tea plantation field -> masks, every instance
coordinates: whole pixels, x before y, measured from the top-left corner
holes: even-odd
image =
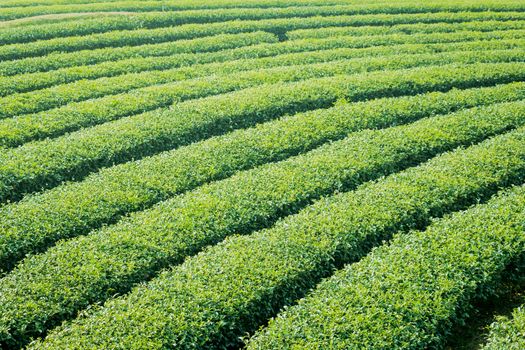
[[[0,5],[0,349],[422,349],[525,349],[525,0],[1,0]]]

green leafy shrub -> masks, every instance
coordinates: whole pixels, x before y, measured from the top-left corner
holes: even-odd
[[[468,205],[493,194],[498,188],[525,181],[525,127],[471,147],[442,155],[422,165],[364,185],[351,192],[346,192],[321,200],[297,214],[284,219],[273,227],[248,236],[234,236],[175,267],[163,273],[148,284],[137,287],[127,296],[108,301],[105,305],[49,334],[46,339],[28,348],[66,348],[71,346],[83,348],[154,348],[171,347],[191,349],[224,348],[238,344],[238,337],[253,330],[284,305],[289,304],[302,295],[322,277],[330,274],[335,266],[358,259],[395,232],[427,224],[430,218]],[[163,219],[153,232],[162,236],[155,254],[158,258],[163,250],[173,255],[174,249],[167,245],[167,236],[159,233],[160,227],[169,227],[170,237],[178,236],[176,246],[181,247],[180,239],[188,240],[193,247],[197,238],[216,232],[246,233],[246,222],[254,222],[246,215],[260,205],[250,191],[283,193],[276,198],[286,198],[285,188],[308,186],[322,182],[309,177],[311,172],[317,178],[325,178],[328,170],[341,177],[359,173],[357,163],[366,168],[395,159],[404,159],[406,167],[463,141],[476,142],[470,137],[484,134],[493,122],[507,129],[501,122],[507,116],[513,115],[523,120],[523,102],[484,107],[439,118],[426,119],[410,125],[376,131],[365,131],[288,161],[283,164],[298,164],[302,170],[296,173],[283,172],[286,186],[264,174],[261,178],[261,190],[252,179],[248,189],[241,185],[241,174],[223,182],[191,192],[192,219],[181,216],[178,204],[175,211],[166,204],[158,207],[170,220]],[[29,269],[23,275],[32,277],[40,275],[29,270],[38,259],[41,273],[55,272],[58,264],[49,258],[59,256],[59,251],[97,251],[80,244],[94,239],[99,235],[92,235],[51,248],[44,256],[28,259],[3,282],[9,281],[13,292],[29,284],[17,274],[28,264]],[[119,260],[123,272],[138,265],[137,252],[127,263],[117,252],[106,245],[101,255],[90,255],[90,260],[104,266],[105,274],[99,270],[92,273],[105,281],[116,274],[114,260]],[[123,242],[122,230],[115,230],[115,243],[128,247],[152,248],[153,238],[142,231],[147,220],[122,223],[133,231],[133,242]],[[274,337],[265,337],[253,346],[268,340],[266,348],[284,348],[287,336],[292,337],[300,328],[291,323],[274,328]],[[88,271],[94,271],[91,263],[71,262],[72,258],[61,258],[72,268],[76,266],[83,272],[79,275],[93,285],[93,276],[85,276]],[[340,182],[340,190],[345,191],[372,177],[359,175],[358,181]],[[214,225],[223,225],[229,220],[238,221],[240,226],[213,230]],[[244,209],[234,214],[227,209],[232,198]],[[327,153],[326,163],[310,163],[306,157],[315,157]],[[242,196],[218,188],[230,181]],[[217,218],[205,224],[197,206]],[[206,205],[195,200],[192,193],[206,193]],[[31,306],[49,300],[47,296],[31,300]],[[391,168],[387,172],[375,170],[372,178],[400,169]],[[77,274],[61,272],[49,279],[55,283],[60,276]],[[3,315],[14,309],[4,300],[0,305],[6,305]],[[211,189],[216,189],[220,200],[213,200]],[[312,340],[323,337],[323,333],[312,332]],[[260,218],[266,222],[269,215],[260,211]],[[61,287],[60,291],[72,291],[78,283],[70,288]],[[348,163],[336,161],[341,153]],[[251,171],[275,168],[278,164]],[[34,287],[51,284],[39,282]],[[38,294],[48,289],[38,288]],[[28,300],[17,296],[14,300]],[[16,315],[27,314],[19,310]],[[346,320],[336,319],[344,325]]]

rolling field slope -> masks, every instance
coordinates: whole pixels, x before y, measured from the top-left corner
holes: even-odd
[[[525,3],[521,0],[322,0],[5,0],[0,3],[0,349],[448,349],[462,338],[462,329],[476,328],[476,340],[461,349],[523,349],[525,345],[525,303],[506,316],[488,313],[486,327],[477,329],[475,318],[489,302],[509,289],[524,288],[525,274]]]

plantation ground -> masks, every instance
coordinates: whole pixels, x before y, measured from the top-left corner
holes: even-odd
[[[521,0],[403,0],[394,2],[383,0],[5,0],[0,3],[0,347],[8,349],[449,349],[524,349],[525,342],[525,3]]]

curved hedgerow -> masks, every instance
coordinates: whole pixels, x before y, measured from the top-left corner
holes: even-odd
[[[21,7],[41,5],[76,4],[85,4],[102,2],[103,3],[122,1],[123,0],[5,0],[0,4],[0,8]]]
[[[240,60],[229,62],[201,65],[158,71],[152,71],[107,78],[101,78],[93,80],[83,80],[68,84],[60,85],[41,90],[7,96],[0,99],[0,119],[36,112],[41,113],[25,119],[34,120],[52,119],[55,123],[58,118],[52,111],[48,114],[49,109],[75,102],[122,93],[132,90],[154,85],[163,84],[206,76],[219,75],[229,75],[233,73],[265,68],[291,66],[299,64],[309,64],[352,59],[355,55],[355,50],[349,49],[338,49],[316,52],[300,53],[248,60]],[[465,46],[450,44],[449,52],[410,56],[406,55],[363,59],[349,62],[349,72],[357,72],[370,70],[404,68],[422,65],[437,64],[517,61],[523,61],[523,47],[516,50],[480,51],[487,46],[482,42],[480,47],[473,47],[476,52],[465,52],[461,50]],[[3,131],[17,130],[17,137],[21,137],[22,131],[20,118],[3,125],[0,121],[0,144],[7,146],[15,146],[15,142],[8,144],[1,141]],[[167,100],[163,92],[162,97],[162,103],[158,107],[150,103],[150,109],[164,106]],[[71,108],[66,108],[57,112],[63,114],[74,113]],[[81,117],[77,114],[74,118],[79,122]],[[206,92],[202,95],[196,94],[197,98],[206,96]],[[132,114],[134,110],[127,110],[127,114]],[[10,128],[11,124],[15,124],[16,128]],[[212,92],[217,94],[221,90]],[[462,52],[456,53],[456,49]],[[47,114],[44,118],[41,114]],[[139,92],[135,90],[134,94]]]
[[[84,50],[66,53],[56,53],[44,56],[5,62],[0,62],[0,74],[7,79],[11,76],[25,73],[38,72],[45,72],[68,67],[72,70],[84,65],[90,66],[101,63],[109,65],[113,62],[121,60],[143,58],[155,59],[174,55],[204,53],[209,55],[213,55],[217,51],[228,49],[234,49],[229,41],[233,42],[238,38],[246,38],[248,43],[251,37],[254,43],[277,43],[278,39],[275,35],[266,32],[256,31],[254,32],[231,34],[220,34],[202,38],[190,39],[158,44],[147,44],[138,46],[128,47],[107,48],[92,50]]]
[[[414,22],[439,22],[456,23],[462,21],[514,20],[525,19],[524,15],[517,12],[480,12],[452,13],[448,12],[436,13],[418,13],[403,15],[393,13],[387,14],[385,8],[376,8],[376,14],[365,7],[352,5],[331,5],[329,6],[310,6],[271,8],[244,8],[201,10],[194,10],[178,12],[157,12],[139,13],[123,16],[108,16],[96,19],[80,19],[74,22],[27,26],[20,28],[12,28],[0,29],[0,41],[2,45],[33,42],[39,40],[47,40],[60,37],[81,36],[120,30],[138,30],[177,26],[188,24],[223,22],[237,20],[263,20],[285,18],[352,15],[353,20],[344,23],[349,26],[376,25],[384,21],[390,24],[406,22],[408,17]]]
[[[259,0],[180,0],[176,3],[171,4],[171,10],[178,10],[201,9],[226,8],[260,8],[286,6],[314,6],[323,4],[323,1],[317,0],[289,0],[285,1],[279,0],[267,0],[263,2]],[[0,6],[0,8],[39,6],[55,6],[62,7],[65,5],[74,5],[73,8],[81,4],[85,5],[87,8],[81,6],[79,9],[89,10],[89,6],[95,6],[95,8],[107,6],[114,7],[121,5],[124,3],[130,3],[134,6],[141,3],[146,8],[153,5],[163,5],[155,1],[144,2],[146,1],[126,0],[33,0],[4,0]],[[328,0],[327,4],[349,3],[353,3],[357,0]]]
[[[5,297],[1,303],[4,320],[1,329],[19,325],[13,332],[30,329],[46,322],[52,310],[59,313],[56,318],[65,313],[75,300],[79,300],[82,306],[87,302],[98,301],[100,296],[107,295],[107,287],[114,293],[126,289],[138,278],[149,276],[165,264],[181,261],[184,256],[233,232],[246,232],[271,223],[275,218],[297,210],[312,200],[335,190],[345,190],[365,181],[421,161],[441,151],[451,149],[462,144],[468,144],[524,123],[525,102],[518,102],[466,111],[443,119],[441,123],[432,120],[396,128],[391,131],[364,132],[283,162],[263,166],[222,181],[206,185],[186,194],[163,203],[150,210],[135,215],[117,224],[80,239],[58,245],[42,255],[29,258],[0,283],[0,289]],[[8,317],[8,315],[26,315],[32,312],[36,315],[26,323],[23,317]],[[1,284],[16,281],[16,290]],[[136,241],[137,237],[148,242],[148,249]],[[43,270],[39,261],[45,262],[45,266],[52,266],[52,270]],[[76,266],[83,271],[90,271],[89,276],[76,272]],[[17,305],[16,300],[28,300],[28,304]],[[36,312],[35,303],[43,306]],[[89,252],[88,257],[79,252]],[[34,294],[35,300],[26,296]],[[71,314],[78,310],[72,307]],[[45,281],[53,281],[51,285]]]
[[[480,204],[504,187],[525,183],[525,3],[521,0],[401,0],[176,0],[1,0],[0,5],[0,348],[43,349],[234,349],[244,345],[251,349],[412,349],[444,347],[454,327],[465,323],[480,302],[497,296],[510,273],[523,272],[525,186],[504,193],[486,204]],[[521,349],[525,312],[518,307],[513,318],[497,318],[484,345],[488,349]],[[463,208],[445,219],[432,219]]]
[[[436,221],[424,231],[395,237],[392,243],[378,248],[358,263],[349,266],[317,286],[314,292],[297,305],[287,310],[270,323],[269,327],[254,338],[249,349],[273,349],[277,343],[280,349],[346,349],[350,348],[375,349],[411,349],[436,348],[443,345],[453,325],[463,322],[470,313],[474,302],[494,297],[508,268],[522,259],[525,248],[525,186],[501,194],[487,203]],[[522,348],[518,344],[524,345],[523,328],[515,329],[501,324],[495,331],[504,336],[502,343],[493,343],[489,349],[509,350]],[[477,161],[483,164],[484,158]]]
[[[34,25],[44,25],[53,23],[54,24],[61,23],[65,24],[65,23],[81,19],[85,20],[88,19],[99,19],[102,17],[117,16],[126,15],[119,12],[108,12],[102,13],[77,13],[61,15],[46,15],[13,20],[9,21],[0,21],[0,28],[3,29],[21,28]]]
[[[502,21],[490,20],[484,21],[474,21],[455,23],[435,23],[431,24],[423,23],[408,24],[394,25],[384,30],[387,32],[394,31],[398,33],[412,34],[421,33],[432,33],[464,31],[479,31],[510,30],[524,29],[524,22],[517,20]],[[306,29],[290,31],[286,33],[288,40],[311,39],[323,39],[340,36],[353,35],[358,31],[359,27],[325,27],[327,28]],[[382,27],[378,26],[371,28],[381,29]]]
[[[55,85],[73,82],[82,79],[92,79],[148,71],[172,69],[191,64],[201,64],[241,59],[267,57],[279,54],[353,47],[357,41],[352,36],[332,37],[321,39],[301,39],[274,43],[277,39],[270,34],[266,33],[255,32],[249,33],[219,35],[215,39],[219,41],[224,38],[224,46],[217,46],[213,38],[197,39],[193,42],[206,41],[213,41],[212,51],[192,53],[180,53],[168,56],[160,56],[131,58],[88,65],[61,68],[50,71],[20,74],[0,77],[0,96],[41,89]],[[481,48],[494,50],[519,46],[522,39],[502,39],[490,40],[462,41],[460,37],[460,42],[452,42],[448,45],[433,44],[404,44],[384,45],[380,42],[380,46],[373,46],[356,51],[356,56],[365,56],[368,50],[371,55],[376,55],[383,51],[387,53],[424,53],[429,50],[444,51],[454,51],[456,46],[463,45],[465,51]],[[525,28],[525,22],[515,22],[482,22],[487,27],[476,26],[476,31],[481,31],[485,28],[489,31],[500,31],[505,26],[512,28]],[[373,35],[400,32],[405,29],[393,27],[356,27],[361,34]],[[433,33],[428,33],[431,42],[433,37]],[[413,50],[418,45],[420,51]],[[37,68],[31,64],[30,69]],[[434,45],[429,47],[422,45]],[[424,36],[419,37],[424,40]]]
[[[171,6],[178,6],[175,10],[203,9],[226,8],[260,8],[284,6],[316,6],[322,3],[317,0],[300,0],[280,1],[272,0],[261,2],[258,0],[248,0],[244,1],[234,0],[181,0]],[[0,4],[0,8],[21,7],[45,5],[65,5],[92,4],[105,3],[121,2],[124,0],[5,0]],[[343,2],[339,0],[331,0],[327,4],[335,4]],[[145,1],[125,0],[126,3],[136,3]],[[358,0],[345,0],[344,3],[352,4]],[[383,1],[381,0],[371,0],[374,1]]]
[[[411,97],[381,99],[359,103],[338,105],[330,109],[299,114],[200,142],[136,162],[127,163],[104,170],[78,183],[69,183],[38,195],[29,196],[20,202],[6,205],[0,209],[0,270],[8,270],[26,254],[42,250],[59,239],[77,236],[105,224],[110,223],[126,213],[143,209],[176,194],[189,190],[204,183],[230,176],[236,171],[279,160],[311,149],[325,142],[340,139],[350,132],[366,128],[378,128],[410,122],[429,115],[446,113],[459,109],[500,102],[525,99],[525,83],[519,82],[500,86],[462,90],[455,89],[445,93],[433,93]]]
[[[24,73],[45,71],[81,65],[90,65],[99,63],[136,57],[155,57],[170,56],[178,53],[199,52],[192,40],[177,40],[179,41],[157,44],[150,44],[128,47],[118,47],[62,53],[55,53],[40,57],[31,57],[12,61],[0,62],[0,75],[14,75]],[[472,32],[464,31],[460,33],[441,33],[402,35],[404,34],[391,35],[393,42],[379,41],[376,45],[385,45],[415,43],[441,43],[480,40],[515,39],[524,39],[524,30],[504,30],[488,32]],[[367,38],[362,35],[360,37],[343,39],[352,47],[369,47],[375,45],[369,40],[378,41],[378,38]],[[203,40],[209,46],[214,44],[214,38],[195,38],[196,44]],[[204,52],[220,50],[220,45],[216,48],[205,47]],[[372,31],[372,37],[375,33],[367,27],[365,31]],[[272,43],[277,39],[273,38]]]
[[[102,11],[131,11],[140,12],[166,10],[180,10],[218,8],[252,8],[299,6],[336,5],[355,4],[362,8],[359,13],[375,13],[379,12],[396,13],[430,12],[443,11],[453,12],[458,11],[523,11],[525,7],[520,0],[506,0],[503,4],[501,1],[485,0],[456,1],[444,0],[430,4],[419,1],[405,1],[401,4],[380,1],[367,4],[363,4],[356,1],[346,0],[298,0],[274,1],[247,0],[209,1],[203,2],[165,2],[151,1],[131,2],[127,1],[111,3],[70,4],[66,5],[29,6],[18,8],[5,8],[0,11],[0,19],[13,19],[46,14],[53,14]]]
[[[446,12],[442,14],[434,14],[376,15],[369,19],[360,21],[359,17],[351,16],[333,16],[297,17],[278,19],[243,21],[237,20],[224,22],[204,24],[190,24],[172,27],[151,29],[142,29],[123,31],[114,31],[84,36],[75,36],[0,46],[0,60],[5,61],[45,55],[55,52],[69,52],[87,49],[95,49],[109,47],[120,47],[135,46],[143,44],[161,43],[184,39],[191,39],[220,34],[231,34],[258,31],[267,31],[279,35],[288,31],[300,29],[367,24],[402,24],[424,22],[457,22],[469,21],[477,15],[469,12],[451,13]],[[486,17],[503,20],[524,19],[525,14],[518,12],[486,14]]]
[[[368,71],[391,70],[431,65],[444,65],[452,63],[507,62],[521,62],[525,59],[522,48],[514,50],[454,52],[414,55],[404,55],[347,60],[355,55],[355,51],[338,50],[315,53],[302,53],[250,60],[230,62],[199,66],[147,74],[143,77],[144,81],[168,79],[183,79],[187,77],[203,75],[205,77],[136,89],[129,92],[71,104],[55,109],[33,114],[21,115],[0,121],[0,146],[13,147],[30,141],[57,136],[89,126],[100,124],[182,101],[220,94],[269,83],[304,80],[310,78],[342,74],[354,74]],[[29,108],[25,99],[18,100],[15,95],[4,100],[14,99],[13,105],[7,104],[3,108],[6,114],[11,108]],[[53,95],[54,88],[35,92],[36,96],[50,92],[50,98],[41,100],[42,108],[46,105],[46,101],[61,101],[61,94]],[[97,90],[113,89],[113,84],[97,86],[96,81],[80,82]],[[85,93],[81,90],[73,89],[79,91],[74,94],[81,96]],[[63,92],[67,94],[70,89],[66,85]],[[123,78],[125,85],[134,84]],[[29,92],[21,96],[32,96]]]
[[[156,11],[179,11],[199,9],[232,8],[262,8],[275,7],[298,6],[310,6],[348,4],[350,0],[327,0],[323,1],[317,0],[293,0],[279,1],[273,0],[261,2],[260,0],[248,0],[244,1],[234,0],[223,1],[225,0],[198,2],[193,1],[175,2],[159,2],[158,0],[136,1],[138,0],[128,1],[124,0],[116,1],[111,0],[107,2],[81,3],[60,3],[60,0],[57,4],[51,3],[44,6],[35,5],[33,6],[9,7],[1,9],[0,14],[0,20],[15,19],[50,14],[56,15],[61,14],[89,12],[99,12],[103,13],[109,11],[143,12]],[[512,9],[516,9],[513,5]]]
[[[275,71],[277,79],[297,76],[303,79],[309,75],[329,72],[329,77],[294,83],[285,83],[261,86],[229,94],[176,104],[169,109],[144,113],[73,133],[54,139],[29,143],[17,148],[3,150],[0,154],[0,197],[2,201],[12,198],[19,198],[22,194],[53,186],[65,180],[79,178],[98,168],[149,155],[180,146],[235,129],[250,126],[256,123],[274,119],[287,113],[292,113],[330,106],[340,98],[356,101],[381,97],[406,95],[430,91],[446,91],[454,87],[461,88],[477,87],[522,80],[525,74],[524,63],[499,63],[495,64],[475,64],[460,66],[450,65],[384,72],[376,72],[346,76],[333,76],[340,67],[333,64],[320,70],[310,67],[303,70],[280,69]],[[270,78],[267,70],[259,74],[266,82]],[[237,82],[242,83],[237,74]],[[146,103],[141,100],[134,103]]]
[[[238,345],[240,336],[255,329],[282,306],[291,303],[323,276],[330,274],[334,266],[363,256],[369,248],[398,230],[426,224],[430,218],[467,205],[495,192],[498,187],[525,180],[525,130],[522,126],[519,130],[473,147],[439,156],[425,164],[360,187],[354,192],[348,192],[324,199],[270,228],[245,237],[235,236],[165,272],[146,285],[137,287],[130,295],[111,300],[101,307],[49,334],[43,342],[34,343],[30,348],[88,348],[99,349],[119,347],[137,349],[156,348],[201,349],[226,348]],[[524,101],[513,105],[483,108],[464,113],[457,119],[446,117],[421,121],[411,125],[360,134],[366,147],[352,137],[322,148],[316,152],[331,150],[335,158],[339,154],[335,149],[347,141],[353,151],[345,150],[344,155],[366,167],[389,160],[393,156],[408,159],[407,165],[433,155],[427,148],[434,138],[439,146],[434,150],[446,149],[447,139],[456,140],[471,134],[470,122],[475,129],[488,131],[490,123],[475,123],[476,117],[488,118],[498,123],[504,115],[523,115]],[[328,169],[336,169],[339,163],[335,161],[314,165],[303,158],[298,176],[286,175],[289,186],[297,187],[304,181],[310,185],[315,182],[306,174],[318,172],[320,177]],[[152,240],[138,231],[144,226],[135,224],[134,247],[144,247],[137,242],[142,239],[152,249]],[[94,260],[107,266],[114,266],[106,257],[111,251],[113,260],[118,253],[111,248]],[[42,258],[41,271],[54,271],[56,263]],[[170,226],[171,235],[189,239],[188,234],[174,226]],[[209,224],[200,229],[193,229],[192,237],[211,232]],[[278,191],[275,181],[266,181],[265,191]],[[284,348],[287,344],[278,339],[266,348]],[[179,218],[176,212],[162,206],[164,214]],[[25,286],[22,279],[13,278],[12,287]],[[212,225],[238,216],[222,215]],[[404,145],[393,154],[387,151],[398,143]],[[58,247],[49,251],[50,256],[57,256]],[[88,266],[64,259],[73,266]],[[48,298],[37,298],[32,301],[37,304]],[[425,154],[422,158],[414,157],[413,152]],[[113,276],[117,273],[112,270],[102,276]],[[243,226],[232,232],[246,232]],[[72,240],[70,250],[78,247]],[[223,208],[227,205],[221,200],[218,204]],[[243,201],[244,209],[252,206]],[[167,248],[164,238],[161,250]],[[351,175],[352,170],[341,171]],[[340,190],[349,189],[343,185]]]
[[[161,69],[165,67],[163,61],[182,59],[177,66],[199,63],[206,63],[244,58],[254,58],[270,56],[282,53],[292,53],[349,47],[355,46],[356,38],[346,36],[321,39],[295,40],[276,43],[277,38],[271,34],[260,32],[253,33],[226,34],[213,37],[199,38],[192,41],[181,41],[165,44],[142,45],[137,47],[104,49],[83,51],[74,53],[54,54],[38,58],[31,58],[13,61],[9,64],[0,62],[0,72],[2,81],[8,81],[28,73],[48,72],[48,74],[58,74],[65,72],[75,74],[75,70],[94,70],[95,75],[100,70],[100,74],[108,76],[154,69]],[[256,36],[262,44],[246,47],[236,48],[226,52],[219,47],[201,53],[197,51],[190,57],[183,47],[189,47],[191,53],[193,49],[188,44],[210,43],[216,45],[215,40],[224,43],[220,38],[252,37]],[[468,37],[467,41],[491,40],[493,34],[470,33],[467,35],[477,35],[477,37]],[[429,37],[431,42],[439,42],[439,37],[431,33],[426,36],[420,35],[420,41],[414,44],[424,44]],[[456,36],[455,39],[447,42],[462,42],[466,40]],[[516,32],[512,30],[511,34],[516,40],[520,39]],[[509,40],[513,38],[500,36],[493,39]],[[129,50],[132,54],[130,58],[125,55]],[[79,78],[89,78],[93,75],[85,76]],[[505,34],[501,31],[496,32],[500,34]],[[133,64],[139,66],[134,68]]]
[[[127,92],[132,90],[149,86],[169,83],[203,76],[223,73],[222,69],[228,72],[235,70],[234,62],[230,64],[224,63],[216,64],[191,66],[159,71],[155,70],[138,73],[133,73],[114,77],[102,78],[91,80],[82,80],[67,84],[53,86],[45,89],[10,95],[0,98],[0,119],[20,115],[45,111],[75,102]],[[256,33],[249,36],[229,35],[221,36],[212,40],[213,49],[219,48],[223,50],[235,47],[249,46],[256,43],[274,41],[270,34],[264,33]],[[239,63],[238,71],[255,69],[259,66],[257,61],[252,61],[253,67],[247,67]],[[11,77],[5,77],[9,84],[17,84],[16,80]],[[75,113],[69,107],[63,113]],[[34,87],[34,83],[30,80],[25,83]],[[57,75],[64,77],[63,72],[57,71]],[[79,70],[76,66],[73,70],[76,74]],[[51,114],[47,118],[55,118]],[[33,118],[38,119],[38,114]],[[23,79],[28,77],[20,77]]]

